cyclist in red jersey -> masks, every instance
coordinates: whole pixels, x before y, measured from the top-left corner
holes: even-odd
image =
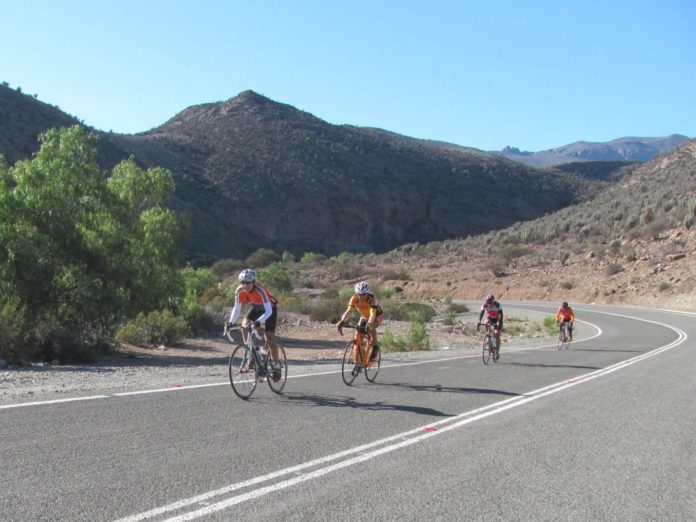
[[[503,326],[503,312],[502,307],[498,301],[496,301],[493,294],[488,294],[484,302],[481,307],[479,317],[479,322],[480,324],[485,312],[486,318],[484,324],[489,324],[493,328],[496,339],[496,361],[498,359],[501,343],[500,336]],[[477,330],[480,328],[477,325]]]
[[[573,328],[575,317],[574,313],[571,307],[564,301],[558,309],[555,316],[556,324],[568,323],[568,327],[569,341],[573,341]]]
[[[256,272],[252,269],[244,269],[238,276],[240,283],[235,292],[235,302],[228,322],[229,326],[235,324],[241,313],[242,303],[247,303],[251,306],[242,321],[242,333],[246,342],[247,331],[243,328],[252,323],[255,329],[264,324],[264,337],[270,349],[273,363],[274,379],[279,379],[281,368],[278,357],[278,347],[275,332],[277,317],[277,301],[268,290],[256,281]]]

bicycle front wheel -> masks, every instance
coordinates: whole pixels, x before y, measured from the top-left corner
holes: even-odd
[[[351,385],[354,381],[360,370],[360,364],[358,351],[357,347],[353,341],[352,341],[347,344],[344,352],[342,364],[342,376],[343,380],[346,385]]]
[[[561,328],[559,336],[558,345],[558,350],[560,351],[566,349],[567,349],[567,331],[565,328]]]
[[[492,353],[491,352],[491,343],[490,338],[487,334],[483,339],[482,344],[482,358],[485,365],[489,364]]]
[[[270,388],[275,394],[280,394],[284,388],[287,378],[287,363],[286,352],[282,346],[278,346],[278,361],[281,367],[282,368],[274,370],[269,368],[268,376],[269,374],[268,383]]]
[[[229,360],[229,374],[231,385],[235,394],[243,399],[248,399],[255,391],[257,384],[257,368],[253,356],[246,345],[239,345],[234,348]]]
[[[381,360],[381,350],[377,350],[377,353],[374,359],[370,359],[365,370],[365,375],[366,379],[370,382],[374,382],[376,378],[380,368]]]

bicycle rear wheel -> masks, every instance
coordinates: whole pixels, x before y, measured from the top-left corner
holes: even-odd
[[[366,379],[370,382],[374,382],[376,378],[380,368],[381,360],[381,350],[378,350],[375,358],[370,360],[369,361],[367,366],[365,369],[365,375]]]
[[[347,345],[344,352],[342,364],[342,376],[343,380],[346,385],[351,385],[360,371],[360,366],[358,350],[354,342],[355,341],[350,341]]]
[[[257,384],[257,368],[253,357],[246,345],[239,345],[234,348],[229,360],[229,374],[231,385],[235,394],[243,399],[247,399],[252,395],[256,388]]]
[[[491,347],[490,338],[488,335],[484,335],[482,343],[482,358],[485,365],[489,364],[491,356]]]
[[[285,351],[282,346],[278,346],[278,359],[281,366],[280,370],[273,370],[272,367],[272,361],[267,362],[271,368],[268,369],[268,384],[272,391],[277,394],[281,393],[286,383],[287,377],[287,360]]]

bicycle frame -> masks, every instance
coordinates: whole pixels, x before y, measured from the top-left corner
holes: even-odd
[[[352,340],[348,344],[344,352],[342,367],[342,376],[345,384],[351,385],[358,374],[364,370],[366,378],[369,382],[374,382],[381,364],[381,352],[378,351],[375,358],[371,358],[373,347],[373,341],[361,326],[345,325],[342,327],[356,330]]]
[[[253,339],[264,340],[250,324],[246,329],[246,339],[233,350],[229,362],[229,370],[230,380],[233,390],[240,398],[247,399],[252,395],[258,383],[266,380],[273,393],[281,393],[287,379],[287,358],[283,348],[278,345],[279,368],[274,369],[272,365],[272,354],[269,346],[264,341],[257,345]],[[237,343],[230,334],[234,331],[242,331],[242,327],[225,327],[225,334],[232,343]],[[266,353],[261,353],[262,349]]]
[[[482,356],[484,364],[488,365],[491,355],[493,356],[493,361],[497,363],[498,357],[498,346],[496,332],[489,323],[478,323],[478,326],[484,326],[484,334],[482,346]]]

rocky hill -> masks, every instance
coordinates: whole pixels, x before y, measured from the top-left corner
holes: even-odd
[[[191,216],[191,232],[186,245],[186,258],[199,264],[222,258],[243,257],[261,247],[301,254],[307,251],[325,253],[385,251],[408,242],[426,242],[483,233],[542,215],[592,196],[598,185],[580,175],[554,170],[538,170],[473,149],[406,137],[377,129],[329,124],[309,114],[248,91],[226,101],[190,107],[152,131],[131,136],[93,131],[100,135],[100,159],[105,170],[132,154],[143,167],[161,166],[173,171],[177,187],[172,206]],[[10,162],[28,156],[38,147],[35,135],[49,127],[76,123],[74,119],[35,99],[1,86],[5,115],[0,126],[0,151]],[[35,122],[30,128],[24,128],[25,122]]]
[[[10,165],[21,159],[29,158],[32,154],[38,150],[38,135],[51,128],[58,127],[71,126],[79,123],[78,119],[64,113],[58,108],[40,101],[32,96],[22,94],[21,90],[11,89],[6,83],[0,86],[0,152]]]
[[[404,297],[412,299],[441,299],[448,295],[456,299],[478,299],[491,291],[505,300],[539,299],[554,301],[624,303],[679,309],[696,310],[696,139],[690,141],[640,166],[594,199],[525,223],[518,223],[506,229],[471,238],[418,245],[405,245],[381,256],[364,256],[351,261],[357,269],[350,280],[336,279],[337,270],[327,262],[322,269],[315,267],[300,272],[299,279],[321,280],[325,284],[350,285],[354,280],[366,278],[382,287],[397,287]]]
[[[517,148],[507,147],[495,154],[530,166],[541,167],[553,166],[571,162],[594,161],[648,161],[656,155],[672,149],[688,140],[687,136],[674,134],[666,137],[625,137],[606,142],[592,142],[580,141],[556,148],[537,152],[521,151]]]

